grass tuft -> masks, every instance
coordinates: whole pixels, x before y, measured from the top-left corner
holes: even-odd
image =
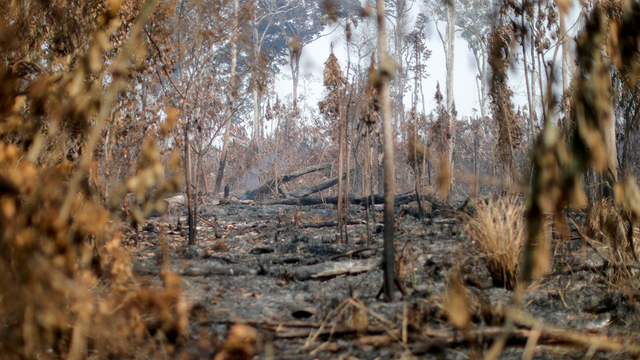
[[[524,216],[525,206],[519,202],[516,196],[508,196],[510,197],[492,198],[480,200],[474,204],[475,214],[469,218],[465,231],[470,237],[478,243],[480,255],[486,260],[488,269],[493,281],[494,286],[510,289],[515,288],[519,265],[519,260],[524,240]]]

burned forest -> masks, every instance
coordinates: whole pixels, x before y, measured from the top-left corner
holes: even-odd
[[[0,359],[229,359],[635,359],[640,357],[640,187],[640,3],[636,0],[230,0],[6,0],[0,11]]]

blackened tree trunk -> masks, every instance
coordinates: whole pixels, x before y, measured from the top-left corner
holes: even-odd
[[[341,88],[339,86],[338,91],[339,135],[339,145],[338,184],[338,202],[337,206],[338,220],[338,224],[340,235],[340,241],[343,242],[343,233],[345,229],[343,225],[344,215],[343,203],[344,199],[344,193],[343,195],[344,187],[343,177],[344,171],[344,154],[345,148],[344,144],[346,141],[346,129],[345,124],[346,120],[343,113]]]
[[[393,138],[391,122],[391,115],[389,85],[389,77],[393,73],[395,65],[388,56],[386,51],[385,6],[383,0],[377,0],[378,45],[378,52],[379,70],[381,74],[380,99],[382,113],[383,135],[384,191],[384,234],[383,257],[384,283],[383,284],[385,301],[393,301],[394,282],[396,277],[394,270],[395,253],[394,242],[394,187]]]
[[[195,245],[196,239],[195,214],[193,210],[193,205],[195,201],[192,194],[191,185],[192,181],[191,170],[191,152],[189,138],[189,133],[188,118],[185,122],[185,137],[184,141],[185,151],[185,181],[187,202],[188,214],[188,219],[187,219],[189,231],[188,234],[188,245]]]

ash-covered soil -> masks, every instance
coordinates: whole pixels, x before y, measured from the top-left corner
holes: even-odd
[[[144,280],[161,285],[162,239],[166,240],[171,270],[183,275],[185,296],[191,308],[189,333],[178,343],[176,354],[189,354],[191,358],[211,358],[223,348],[231,325],[244,322],[258,330],[258,359],[402,359],[421,358],[454,359],[481,358],[500,335],[504,325],[504,311],[513,299],[512,291],[494,287],[483,259],[477,255],[474,242],[465,235],[463,216],[453,211],[430,211],[423,220],[397,208],[396,261],[406,297],[396,290],[394,302],[386,303],[376,297],[382,285],[382,271],[379,265],[382,242],[382,208],[378,207],[366,230],[364,207],[352,206],[346,236],[341,237],[334,223],[337,217],[336,205],[299,206],[244,204],[237,201],[225,201],[201,208],[196,246],[187,246],[186,209],[177,209],[174,216],[151,218],[140,230],[138,247],[133,246],[134,232],[130,231],[127,247],[135,258],[134,273]],[[612,349],[602,350],[606,341],[626,341],[639,332],[637,292],[619,281],[612,283],[608,277],[596,270],[603,262],[591,248],[583,253],[581,238],[573,231],[570,239],[553,239],[553,271],[542,280],[531,285],[524,296],[524,310],[545,325],[517,323],[499,358],[517,360],[530,355],[533,348],[533,358],[632,358],[629,354]],[[443,307],[448,279],[453,270],[459,272],[468,300],[473,321],[466,332],[458,331],[446,317]],[[570,215],[580,225],[584,220],[584,215],[576,213]],[[337,271],[322,269],[328,264],[340,264]]]

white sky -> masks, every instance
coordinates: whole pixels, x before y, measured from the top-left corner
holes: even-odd
[[[347,59],[346,42],[344,38],[344,30],[338,29],[334,33],[304,47],[301,58],[301,75],[305,73],[312,73],[317,79],[310,87],[311,91],[307,93],[311,105],[317,103],[323,93],[322,74],[324,63],[330,55],[330,43],[334,43],[334,53],[338,59],[343,70],[346,71]],[[477,88],[475,78],[477,74],[474,55],[468,49],[466,41],[458,37],[456,43],[454,70],[454,96],[459,116],[473,115],[473,108],[479,109],[478,102]],[[440,83],[441,92],[445,94],[445,82],[446,78],[445,63],[445,58],[442,44],[432,22],[431,24],[430,39],[427,40],[427,48],[433,52],[426,64],[429,77],[423,79],[423,88],[427,111],[436,108],[434,97],[437,82]],[[282,74],[278,76],[275,85],[276,91],[281,99],[292,94],[292,85],[290,68],[288,64],[281,69]],[[405,94],[405,103],[410,104],[413,94],[413,79],[409,80],[412,92]],[[298,95],[303,93],[302,79],[299,80]],[[522,100],[526,103],[526,93]],[[355,59],[352,54],[352,64]]]
[[[344,72],[346,71],[347,57],[346,46],[344,38],[344,30],[338,29],[334,33],[304,47],[301,59],[301,77],[298,88],[298,95],[304,94],[302,75],[309,72],[316,78],[306,93],[309,98],[309,105],[314,106],[323,94],[322,74],[324,64],[330,53],[330,43],[334,43],[334,53],[339,60]],[[478,90],[475,79],[477,74],[474,56],[464,39],[457,37],[455,46],[454,79],[454,97],[459,117],[475,115],[473,108],[477,109],[479,114]],[[427,62],[427,72],[430,76],[423,80],[423,89],[426,100],[427,113],[436,107],[434,97],[437,82],[440,83],[441,92],[445,94],[445,58],[442,44],[432,22],[426,46],[432,51],[431,57]],[[515,64],[520,69],[512,69],[509,74],[510,78],[509,83],[514,94],[514,102],[516,106],[524,107],[527,102],[523,64]],[[280,98],[284,98],[292,94],[292,85],[290,68],[287,64],[281,70],[282,74],[278,76],[274,87]],[[575,1],[574,6],[567,22],[569,28],[579,14],[579,2]],[[405,104],[410,105],[413,94],[411,89],[405,96]],[[420,1],[416,1],[415,7],[416,13],[421,10],[419,5]],[[486,104],[487,115],[490,115],[489,105]],[[444,30],[444,23],[439,23],[442,32]],[[487,76],[490,76],[490,69],[487,65]],[[573,27],[571,33],[575,34],[577,29]],[[409,86],[413,86],[413,81],[409,80]],[[539,108],[536,113],[543,114]],[[490,86],[487,84],[487,93]]]

